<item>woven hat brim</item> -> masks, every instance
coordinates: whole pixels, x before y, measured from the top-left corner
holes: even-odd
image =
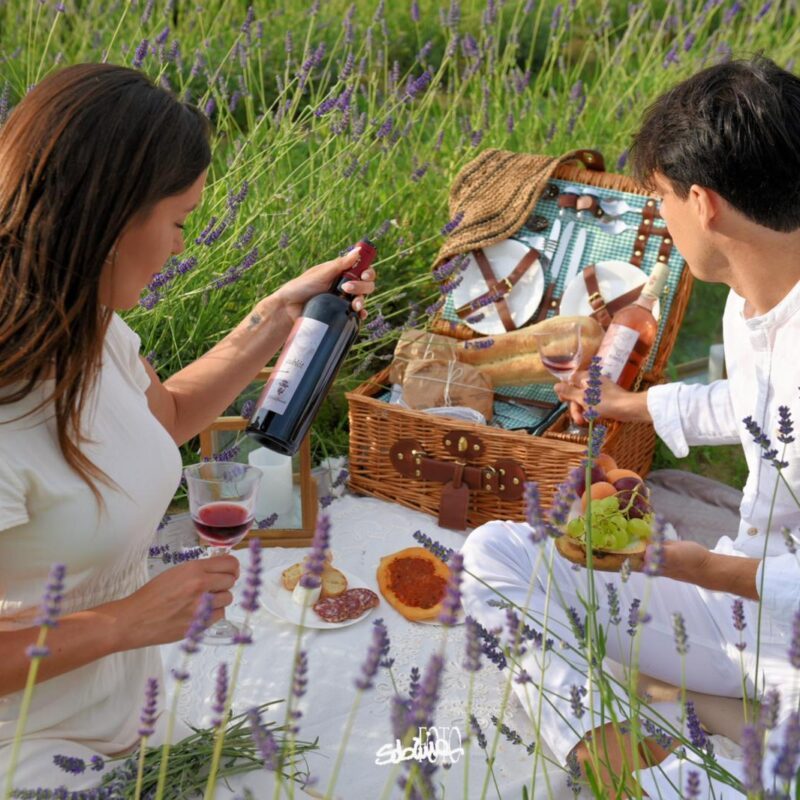
[[[487,149],[461,169],[451,188],[449,205],[451,218],[460,217],[460,222],[437,254],[435,267],[454,256],[505,240],[515,233],[531,215],[551,176],[562,163],[575,160],[582,151],[572,151],[559,157],[524,154],[495,149]]]

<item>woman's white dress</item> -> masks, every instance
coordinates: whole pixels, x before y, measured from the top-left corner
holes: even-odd
[[[67,567],[62,613],[68,614],[130,595],[147,581],[146,560],[149,545],[179,482],[182,464],[176,443],[149,410],[145,392],[151,380],[139,359],[140,338],[114,313],[105,340],[100,374],[84,413],[84,430],[90,440],[81,447],[87,456],[116,483],[117,489],[98,483],[106,508],[99,508],[89,487],[66,463],[59,449],[52,407],[15,419],[36,405],[52,388],[53,381],[46,381],[22,401],[0,407],[0,631],[33,625],[52,564],[62,563]],[[156,647],[116,653],[37,685],[25,730],[26,743],[13,782],[18,789],[65,784],[73,788],[96,781],[98,773],[72,780],[52,763],[53,753],[82,756],[119,753],[135,744],[147,677],[161,678],[161,661]],[[6,773],[22,692],[0,697],[0,776]]]

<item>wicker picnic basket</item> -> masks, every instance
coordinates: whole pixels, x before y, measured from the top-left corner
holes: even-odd
[[[353,490],[438,516],[441,525],[458,529],[476,526],[492,519],[524,519],[523,483],[537,481],[543,504],[548,505],[558,484],[581,462],[586,450],[586,439],[563,433],[568,421],[565,414],[542,437],[522,432],[470,423],[389,404],[385,398],[389,373],[388,367],[348,394],[350,433],[350,485]],[[640,389],[661,382],[691,293],[691,275],[676,251],[667,257],[677,259],[671,296],[662,313],[659,337],[637,385]],[[647,191],[629,177],[602,171],[602,155],[589,155],[589,169],[583,169],[555,160],[532,155],[529,172],[539,169],[540,162],[550,166],[537,183],[555,180],[648,199]],[[622,467],[646,476],[651,464],[656,438],[652,424],[604,421],[608,429],[603,449]],[[547,213],[546,203],[542,204],[542,185],[538,185],[526,202],[510,215],[494,215],[505,218],[506,228],[496,225],[492,232],[477,231],[480,247],[509,237],[533,211]],[[451,213],[459,207],[458,193],[484,163],[507,155],[502,151],[488,151],[462,170],[451,190]],[[439,313],[430,323],[429,330],[462,340],[477,336],[470,326]],[[480,212],[459,241],[441,249],[436,265],[456,252],[469,252],[476,241],[469,238],[489,215]],[[455,515],[444,507],[453,505],[453,495],[457,495]],[[508,196],[519,197],[519,186]]]

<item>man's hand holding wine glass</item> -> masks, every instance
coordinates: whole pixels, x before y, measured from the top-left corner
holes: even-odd
[[[647,406],[647,391],[635,392],[626,390],[605,376],[601,376],[600,401],[596,408],[600,417],[626,422],[650,422],[651,418]],[[561,400],[570,402],[570,413],[573,420],[580,425],[585,424],[582,412],[584,395],[588,382],[588,371],[576,372],[568,382],[559,382],[554,385],[554,390]]]

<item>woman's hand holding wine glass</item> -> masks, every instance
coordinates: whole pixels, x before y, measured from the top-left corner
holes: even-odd
[[[225,609],[232,601],[231,589],[239,576],[240,562],[230,554],[213,558],[190,561],[164,571],[128,597],[110,603],[103,607],[116,620],[113,628],[120,636],[119,646],[114,650],[125,650],[177,641],[184,637],[194,617],[202,594],[209,592],[212,596],[212,624],[224,618]]]
[[[239,543],[253,526],[255,505],[262,474],[261,470],[255,467],[234,462],[205,462],[185,467],[184,474],[187,483],[190,512],[195,526],[201,539],[209,545],[209,553],[214,557],[227,555],[232,547]],[[234,644],[249,631],[226,620],[224,616],[206,631],[205,641],[210,644]]]

